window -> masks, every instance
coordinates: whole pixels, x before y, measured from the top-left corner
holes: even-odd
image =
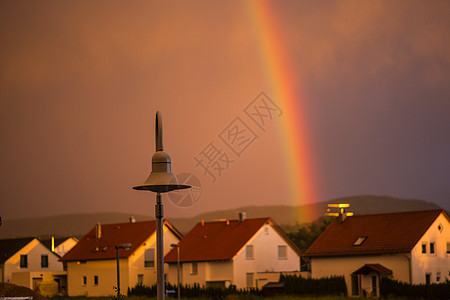
[[[48,255],[41,255],[41,268],[48,268]]]
[[[422,244],[422,254],[426,254],[427,252],[427,246],[425,242],[423,243]]]
[[[441,274],[442,273],[438,272],[436,274],[436,282],[440,283],[438,282],[440,282]]]
[[[82,278],[82,284],[83,286],[87,285],[87,278],[88,277],[84,276]]]
[[[154,268],[155,266],[155,249],[151,248],[145,250],[145,258],[144,267],[149,268]]]
[[[248,288],[253,287],[253,278],[254,273],[246,273],[246,278],[247,286]]]
[[[362,237],[358,237],[358,239],[354,242],[354,246],[360,246],[364,243],[367,238],[366,236],[360,236]]]
[[[99,279],[97,275],[95,275],[94,278],[94,286],[98,286]]]
[[[191,267],[190,274],[193,275],[197,275],[198,273],[198,267],[197,262],[193,262],[192,264],[191,262]]]
[[[137,277],[138,275],[137,280],[137,284],[142,286],[143,285],[143,281],[144,275],[142,274],[138,274]]]
[[[247,245],[246,248],[246,259],[249,260],[253,260],[254,258],[254,250],[253,245]]]
[[[430,248],[430,254],[435,254],[435,243],[434,242],[430,242],[430,246],[429,244]]]
[[[285,245],[279,245],[278,248],[278,259],[281,260],[286,260],[287,258],[287,246]]]
[[[27,255],[20,255],[20,268],[28,268],[28,259]]]
[[[450,254],[450,242],[447,242],[447,249],[446,253],[449,254]]]

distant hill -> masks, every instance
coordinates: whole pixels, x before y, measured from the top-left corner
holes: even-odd
[[[126,222],[129,221],[130,214],[118,213],[94,213],[92,214],[71,214],[46,217],[8,220],[3,220],[2,226],[0,228],[0,238],[33,237],[39,236],[44,237],[51,237],[49,236],[62,237],[71,236],[80,237],[84,236],[98,221],[105,224],[110,223]],[[140,221],[153,219],[150,216],[135,215],[135,218]]]
[[[440,207],[433,203],[420,200],[401,199],[385,196],[352,196],[309,205],[297,206],[248,206],[225,210],[203,213],[191,218],[170,218],[171,222],[183,233],[187,233],[194,225],[202,220],[208,221],[218,219],[237,219],[239,211],[246,212],[247,218],[270,217],[283,227],[288,227],[299,224],[312,222],[325,214],[328,203],[349,203],[351,211],[358,215],[393,212],[422,210],[439,209]],[[5,220],[0,228],[0,238],[39,236],[47,237],[53,235],[57,237],[70,235],[80,237],[87,233],[97,222],[108,223],[127,222],[130,215],[122,213],[101,213],[97,214],[74,214],[40,218]],[[135,215],[136,220],[141,221],[154,219],[154,216]],[[297,219],[301,211],[311,212],[305,219]]]
[[[226,210],[203,213],[191,218],[179,219],[171,219],[170,221],[184,233],[187,227],[188,230],[203,219],[206,221],[218,219],[238,219],[238,212],[246,212],[247,218],[270,217],[278,224],[283,227],[290,227],[298,224],[309,223],[314,221],[325,214],[329,203],[346,203],[350,204],[350,211],[357,215],[409,211],[425,210],[440,209],[440,207],[434,203],[421,200],[403,199],[384,196],[374,196],[356,196],[340,198],[314,204],[298,206],[285,206],[281,205],[275,206],[249,206]],[[303,219],[297,219],[302,211],[311,212]]]

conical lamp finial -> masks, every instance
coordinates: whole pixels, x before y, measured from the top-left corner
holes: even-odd
[[[155,145],[156,151],[152,158],[152,171],[147,179],[143,184],[133,187],[136,190],[148,190],[159,193],[169,192],[173,190],[190,188],[192,186],[178,184],[177,178],[171,173],[171,160],[169,155],[163,151],[163,143],[162,120],[161,114],[158,110],[156,114],[155,131]]]

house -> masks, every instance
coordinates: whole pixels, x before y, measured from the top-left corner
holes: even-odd
[[[234,284],[237,288],[261,287],[269,281],[273,281],[273,274],[277,275],[275,281],[278,281],[280,272],[300,271],[300,251],[297,247],[270,218],[245,219],[241,213],[241,218],[237,220],[224,220],[198,223],[179,243],[179,247],[175,247],[165,256],[165,262],[169,264],[168,283],[177,284],[177,277],[178,249],[180,257],[180,280],[182,285],[192,285],[196,283],[202,286],[211,287],[227,287]]]
[[[40,239],[41,243],[42,243],[49,249],[56,254],[61,257],[64,255],[72,248],[78,243],[78,239],[74,237],[66,237],[58,238],[53,237],[45,239],[41,238]]]
[[[41,287],[46,289],[41,291],[48,295],[53,295],[59,292],[63,287],[66,274],[63,269],[63,264],[59,261],[59,257],[42,244],[37,238],[18,238],[16,239],[6,239],[0,240],[0,258],[2,282],[7,282],[33,289]]]
[[[305,253],[311,260],[311,278],[318,278],[339,275],[344,275],[349,295],[360,295],[364,294],[378,296],[380,278],[385,276],[411,284],[420,284],[441,283],[450,278],[450,226],[449,217],[444,210],[421,211],[354,216],[348,217],[340,216],[317,238]]]
[[[126,293],[127,289],[140,284],[150,286],[156,284],[156,266],[155,262],[156,236],[156,221],[135,222],[134,218],[128,223],[104,224],[99,223],[94,227],[65,255],[60,259],[67,264],[68,296],[110,296],[116,293],[114,289],[117,285],[117,250],[119,255],[120,267],[120,287],[122,293]],[[170,244],[178,242],[182,236],[168,221],[164,221],[163,229],[164,235],[164,255],[170,248]],[[116,250],[115,246],[121,245],[130,243],[132,247],[128,250],[124,249]]]

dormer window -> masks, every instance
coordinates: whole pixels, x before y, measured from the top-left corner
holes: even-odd
[[[358,239],[354,242],[354,246],[360,246],[364,243],[367,238],[366,236],[360,236],[362,237],[358,237]]]

